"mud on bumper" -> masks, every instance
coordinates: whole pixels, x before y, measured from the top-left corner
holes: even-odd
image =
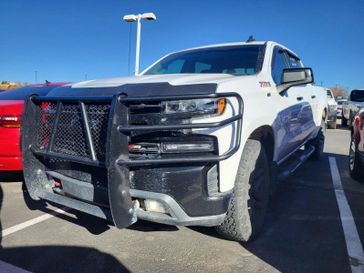
[[[210,174],[218,171],[218,162],[229,158],[239,150],[242,123],[243,101],[237,93],[220,93],[222,94],[140,97],[132,98],[119,94],[112,98],[92,97],[65,97],[59,98],[30,96],[25,105],[21,131],[24,174],[25,182],[32,198],[49,200],[99,217],[113,221],[118,228],[126,227],[140,219],[175,225],[196,225],[211,226],[220,224],[223,220],[229,204],[231,193],[209,193],[211,181],[218,183],[218,176]],[[221,128],[232,123],[236,124],[234,142],[226,153],[219,154],[217,150],[209,153],[196,153],[151,157],[136,157],[130,154],[128,146],[132,137],[140,133],[187,131],[204,128]],[[184,100],[221,97],[236,99],[239,109],[235,115],[218,122],[208,123],[159,124],[136,124],[131,122],[131,105],[158,102],[172,100]],[[143,203],[144,199],[157,201],[165,207],[165,212],[148,211],[144,206],[136,206],[136,201]]]

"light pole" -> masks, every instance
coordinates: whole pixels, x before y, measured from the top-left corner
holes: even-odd
[[[123,18],[123,20],[129,23],[136,22],[137,22],[137,28],[136,47],[135,66],[135,70],[134,72],[136,77],[139,73],[139,69],[140,51],[140,45],[141,25],[141,19],[149,20],[151,21],[156,20],[156,17],[154,13],[142,13],[144,14],[140,14],[134,15],[135,14],[125,15]]]

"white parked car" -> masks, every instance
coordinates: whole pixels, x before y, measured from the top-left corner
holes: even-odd
[[[337,118],[340,119],[342,118],[342,115],[343,103],[347,101],[347,99],[337,99],[338,108],[337,111]]]
[[[146,69],[140,76],[88,81],[54,89],[46,96],[31,96],[26,103],[22,123],[22,145],[25,182],[32,198],[48,200],[110,220],[119,228],[128,226],[140,219],[175,225],[190,225],[213,226],[225,237],[240,241],[247,241],[258,233],[263,225],[270,193],[274,191],[277,182],[290,174],[309,157],[319,158],[323,151],[327,113],[327,97],[325,88],[314,86],[312,69],[304,67],[299,57],[291,50],[275,42],[248,42],[216,45],[190,49],[167,55]]]
[[[328,128],[332,129],[336,129],[337,115],[338,104],[335,99],[332,93],[331,89],[326,88],[328,89],[326,89],[328,101],[328,111],[327,124]]]
[[[356,89],[351,91],[350,95],[347,101],[343,103],[342,118],[341,123],[342,121],[342,126],[348,126],[346,125],[352,126],[352,122],[354,117],[359,111],[361,109],[364,107],[364,89]]]

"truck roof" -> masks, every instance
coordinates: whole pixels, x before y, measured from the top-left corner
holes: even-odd
[[[213,44],[202,46],[195,47],[182,50],[183,51],[194,50],[198,49],[211,48],[218,47],[231,46],[248,45],[262,45],[266,43],[265,41],[254,41],[252,42],[233,42],[229,43]]]
[[[266,44],[275,45],[282,47],[282,48],[287,50],[293,54],[294,55],[298,57],[298,55],[294,52],[288,48],[276,42],[272,41],[253,41],[251,42],[233,42],[229,43],[213,44],[202,46],[185,49],[178,51],[173,52],[167,55],[169,55],[175,53],[185,52],[186,51],[203,49],[219,47],[235,46],[254,45],[262,45]]]

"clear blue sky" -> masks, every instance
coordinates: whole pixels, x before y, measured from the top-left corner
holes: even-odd
[[[158,18],[156,22],[144,22],[142,28],[141,68],[145,68],[149,64],[168,52],[201,45],[226,42],[245,41],[251,33],[258,40],[272,40],[282,43],[297,53],[302,59],[305,65],[313,68],[317,83],[323,82],[327,86],[339,85],[349,88],[364,87],[364,0],[358,0],[307,0],[303,1],[287,0],[222,0],[218,1],[210,0],[86,0],[0,0],[0,80],[21,81],[34,82],[34,71],[38,70],[38,81],[82,81],[87,73],[88,79],[128,75],[129,24],[122,22],[122,16],[131,13],[154,12]],[[135,38],[135,24],[132,24],[131,57],[133,68]]]

